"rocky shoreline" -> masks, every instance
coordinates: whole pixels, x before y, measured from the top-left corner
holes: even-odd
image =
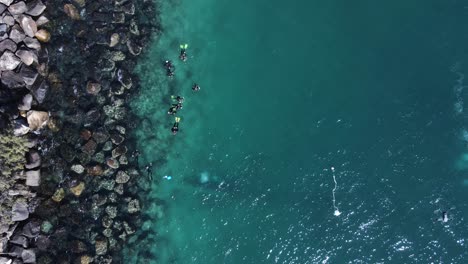
[[[7,157],[0,156],[0,168],[7,173],[7,159],[12,163],[10,176],[3,175],[0,179],[1,196],[0,245],[0,263],[122,263],[121,248],[141,225],[139,193],[141,183],[147,179],[140,177],[136,157],[132,157],[134,147],[127,133],[136,125],[127,106],[132,95],[138,88],[138,81],[132,72],[139,56],[158,26],[155,2],[148,0],[104,0],[96,1],[74,0],[69,2],[30,0],[0,0],[0,65],[1,77],[0,98],[0,128],[4,136],[0,138],[0,144],[13,152]]]

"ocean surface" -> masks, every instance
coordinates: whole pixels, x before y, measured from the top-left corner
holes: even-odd
[[[143,229],[138,231],[145,238],[127,251],[128,263],[143,263],[149,258],[152,263],[204,263],[468,263],[468,122],[466,105],[468,92],[468,2],[457,0],[373,1],[263,0],[241,1],[215,0],[169,0],[160,2],[162,32],[136,70],[142,81],[141,93],[131,104],[141,123],[135,134],[141,154],[140,167],[153,162],[153,183],[144,194],[146,219]],[[170,95],[185,96],[184,106],[176,115],[181,118],[179,134],[173,136],[170,131],[175,118],[166,114],[171,102]],[[162,61],[170,58],[176,66],[174,79],[166,78]],[[189,57],[185,63],[178,60],[179,44],[186,44]],[[443,210],[448,212],[448,222],[439,221]],[[195,82],[201,86],[200,92],[192,92],[191,85]],[[333,190],[337,201],[333,206]]]

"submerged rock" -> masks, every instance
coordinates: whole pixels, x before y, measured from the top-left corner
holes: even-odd
[[[123,184],[121,183],[126,183],[130,180],[130,176],[124,171],[119,171],[117,174],[116,179],[116,183]]]
[[[109,46],[112,47],[116,46],[119,42],[120,41],[120,37],[119,34],[115,33],[113,33],[110,38],[110,42]]]
[[[87,85],[87,92],[90,94],[95,95],[99,93],[101,89],[101,84],[94,82],[88,82]]]
[[[80,182],[79,184],[75,186],[70,188],[70,190],[76,197],[77,195],[77,197],[81,195],[85,188],[85,184],[84,182]]]
[[[82,174],[84,172],[85,168],[80,164],[76,164],[71,166],[71,170],[78,174]]]
[[[112,158],[108,158],[106,162],[109,167],[115,169],[119,168],[119,163],[116,159]]]
[[[73,4],[65,4],[64,6],[64,10],[67,15],[73,20],[80,20],[80,15],[76,8]]]
[[[128,205],[127,209],[130,214],[132,214],[140,211],[141,210],[139,202],[137,199],[135,199],[131,200],[128,204]]]
[[[58,202],[62,201],[65,196],[65,190],[63,188],[59,188],[59,190],[58,188],[52,197],[52,200],[56,201],[54,202]]]
[[[25,249],[27,250],[23,250],[21,254],[21,257],[24,263],[36,263],[36,256],[35,252],[31,249]]]
[[[107,239],[103,238],[99,239],[96,239],[95,242],[95,247],[96,255],[105,255],[107,252],[108,248],[108,244]]]
[[[101,166],[99,165],[94,165],[96,166],[88,167],[87,172],[89,175],[94,176],[99,176],[103,174],[103,170]]]
[[[25,13],[27,14],[36,17],[42,14],[46,7],[42,2],[41,0],[34,0],[27,3],[28,11]]]

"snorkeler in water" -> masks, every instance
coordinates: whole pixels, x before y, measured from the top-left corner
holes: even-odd
[[[177,113],[177,111],[179,108],[178,109],[178,104],[173,104],[168,111],[169,116],[170,115],[173,115]]]
[[[152,169],[153,165],[151,161],[145,168],[145,169],[147,173],[148,178],[151,180],[153,179],[152,174]]]
[[[196,83],[194,83],[192,87],[192,90],[195,91],[199,91],[200,90],[200,86]]]
[[[177,102],[182,104],[184,101],[184,97],[178,96],[180,95],[176,96],[172,95],[171,98],[172,99],[177,101]]]
[[[168,70],[172,70],[170,71],[174,70],[174,66],[170,60],[166,60],[164,63],[164,65],[167,71]]]
[[[187,56],[186,49],[188,48],[188,44],[182,44],[184,45],[180,45],[180,50],[181,48],[179,58],[183,61],[185,62],[187,60]]]
[[[175,117],[175,124],[174,122],[172,129],[171,127],[171,132],[174,134],[172,135],[176,135],[179,130],[179,127],[180,117]]]

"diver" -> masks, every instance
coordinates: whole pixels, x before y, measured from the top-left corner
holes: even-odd
[[[184,101],[184,97],[179,96],[175,96],[173,95],[172,94],[171,99],[178,101],[177,102],[182,104]]]
[[[199,91],[200,90],[200,86],[196,83],[194,83],[192,87],[192,90],[195,91]]]
[[[175,117],[175,124],[174,122],[172,129],[171,127],[171,132],[174,134],[172,135],[176,135],[179,130],[179,127],[180,117]]]
[[[173,105],[169,108],[168,113],[169,115],[173,115],[177,113],[177,111],[179,108],[178,109],[178,104],[171,104]]]
[[[140,156],[140,152],[137,150],[135,150],[132,154],[132,158],[134,158],[136,162],[137,164],[138,162],[138,157]]]
[[[173,69],[167,69],[166,74],[168,77],[172,78],[174,76],[174,72]]]
[[[164,65],[166,69],[166,70],[170,70],[172,71],[174,70],[174,66],[170,60],[166,60],[164,63]]]
[[[185,62],[187,60],[187,56],[186,49],[188,48],[188,44],[182,44],[184,45],[180,45],[180,50],[181,48],[179,58],[183,61]]]
[[[152,173],[152,169],[153,165],[151,161],[145,168],[145,169],[147,173],[148,178],[151,180],[153,180]]]

